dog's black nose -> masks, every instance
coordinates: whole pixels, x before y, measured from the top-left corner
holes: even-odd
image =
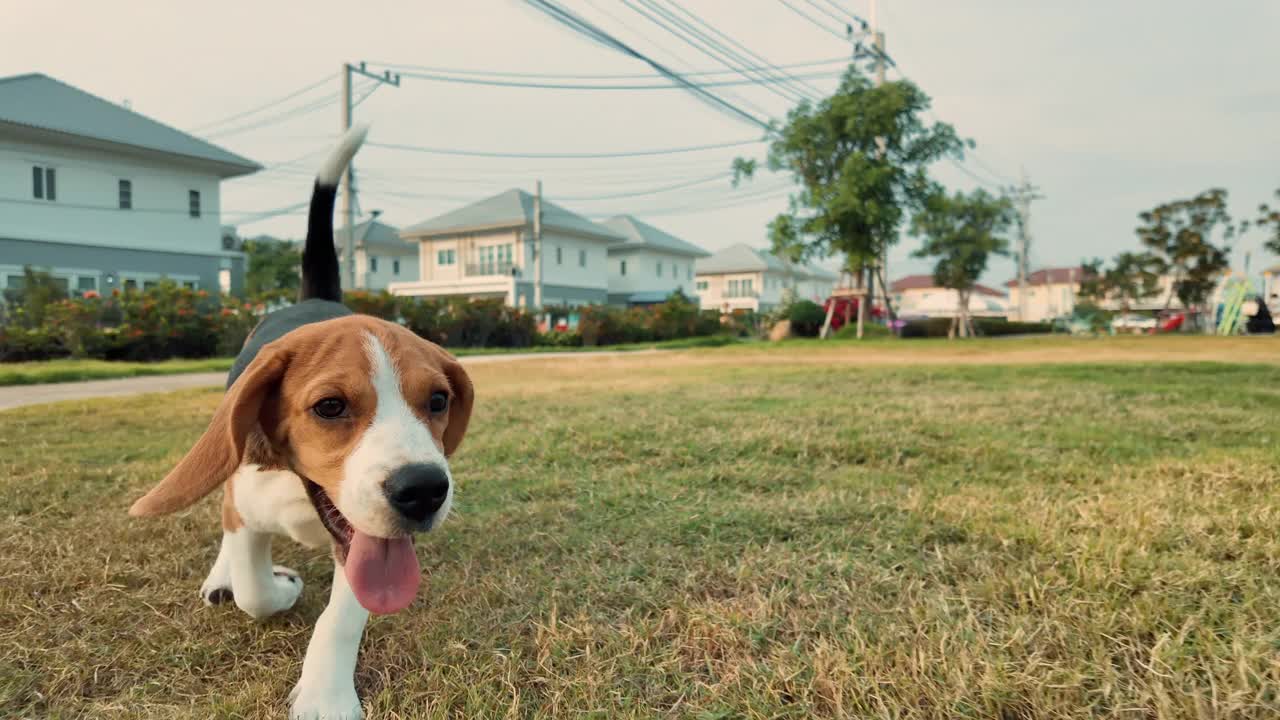
[[[416,523],[421,523],[442,506],[448,494],[450,480],[444,469],[438,465],[425,463],[412,463],[400,467],[393,471],[384,484],[384,491],[391,506],[405,517]]]

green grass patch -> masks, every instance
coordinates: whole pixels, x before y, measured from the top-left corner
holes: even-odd
[[[0,386],[26,385],[159,375],[225,371],[229,370],[233,361],[229,357],[193,360],[178,359],[154,362],[135,362],[63,359],[37,362],[25,362],[0,364]]]
[[[469,435],[455,460],[458,515],[417,544],[427,576],[419,601],[408,611],[369,623],[356,682],[371,717],[680,718],[1272,718],[1280,711],[1280,452],[1274,431],[1280,399],[1280,366],[1268,364],[1151,361],[1142,343],[1099,343],[1112,362],[1085,364],[950,364],[970,354],[920,341],[911,353],[882,366],[848,365],[851,348],[824,350],[802,343],[611,359],[475,365],[478,400]],[[326,554],[277,541],[275,561],[300,570],[308,586],[296,608],[260,624],[231,607],[202,607],[195,592],[214,558],[220,532],[215,500],[163,520],[129,520],[127,505],[166,472],[206,425],[221,393],[195,390],[157,397],[78,402],[0,412],[0,717],[190,718],[282,716],[316,617],[326,602],[331,564]],[[999,346],[1061,351],[1073,363],[1081,346]],[[885,340],[867,353],[901,352]],[[1190,347],[1154,345],[1176,358]]]

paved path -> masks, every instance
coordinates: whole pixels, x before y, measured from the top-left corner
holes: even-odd
[[[0,411],[16,407],[90,398],[123,396],[174,391],[182,389],[225,385],[226,372],[151,376],[35,385],[0,387]],[[658,350],[637,350],[631,351],[569,352],[549,352],[468,356],[460,359],[466,365],[471,365],[528,360],[570,359],[581,360],[592,358],[641,355],[662,352]]]

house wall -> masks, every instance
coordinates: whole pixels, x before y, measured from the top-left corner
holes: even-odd
[[[762,289],[764,272],[753,272],[695,275],[695,291],[698,295],[701,308],[705,310],[741,310],[746,309],[757,311],[762,308],[762,295],[767,296]],[[740,292],[732,296],[729,295],[730,281],[741,281],[750,279],[752,286],[752,292],[744,297]],[[705,282],[705,288],[699,286]],[[781,294],[779,289],[778,294],[779,299]]]
[[[412,245],[406,245],[405,252],[394,252],[400,248],[392,248],[373,246],[356,251],[357,272],[361,273],[361,288],[378,291],[387,289],[392,282],[416,282],[419,278],[419,258]],[[344,281],[346,277],[344,254],[339,253],[339,263]],[[395,272],[396,261],[399,261],[399,273]],[[371,268],[376,264],[376,271]]]
[[[628,250],[611,248],[608,257],[608,288],[610,295],[624,296],[640,292],[658,292],[669,294],[679,289],[689,296],[694,295],[694,258],[674,253],[666,253],[648,248]],[[622,274],[622,264],[626,263],[626,275]]]
[[[236,294],[243,291],[244,256],[237,251],[223,250],[220,220],[220,177],[180,165],[136,158],[131,155],[0,138],[0,266],[0,285],[7,287],[13,269],[28,265],[47,270],[78,285],[80,277],[93,277],[99,291],[121,286],[129,279],[140,284],[166,277],[216,293],[224,283]],[[55,169],[56,197],[52,200],[34,198],[32,167]],[[120,179],[131,181],[131,209],[120,209]],[[200,192],[200,217],[189,217],[189,190]]]
[[[557,285],[607,291],[609,287],[610,268],[607,253],[608,246],[605,242],[571,235],[547,229],[543,234],[544,257],[543,262],[543,285]],[[580,251],[586,251],[586,266],[580,265],[579,256]],[[523,276],[532,282],[532,273]],[[544,302],[546,297],[544,286]]]
[[[71,151],[54,146],[0,140],[0,199],[20,201],[4,203],[0,218],[0,236],[39,241],[203,254],[221,254],[219,177],[212,174],[135,159],[126,155],[77,148]],[[56,169],[56,199],[52,201],[33,198],[32,166],[49,167]],[[132,181],[132,209],[119,209],[119,179]],[[188,193],[191,189],[200,192],[201,213],[199,218],[189,217]]]

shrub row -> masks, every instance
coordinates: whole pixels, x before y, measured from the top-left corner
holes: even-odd
[[[267,308],[180,287],[168,281],[144,291],[115,291],[104,297],[92,292],[75,299],[33,276],[26,285],[32,291],[7,298],[0,333],[0,361],[40,360],[67,356],[116,360],[149,360],[233,356]],[[501,300],[431,299],[399,297],[383,292],[354,291],[346,294],[345,303],[354,310],[401,324],[421,336],[444,346],[523,348],[538,344],[569,347],[660,341],[715,335],[723,330],[717,312],[704,312],[683,296],[674,296],[666,302],[651,307],[623,309],[600,306],[548,309],[554,325],[562,328],[540,334],[533,314],[506,306]]]
[[[1051,323],[1018,322],[987,318],[974,318],[974,325],[979,336],[1000,336],[1030,334],[1047,334],[1053,331]],[[947,337],[949,328],[952,322],[950,318],[930,318],[909,321],[902,327],[900,336],[904,338],[928,338]]]

